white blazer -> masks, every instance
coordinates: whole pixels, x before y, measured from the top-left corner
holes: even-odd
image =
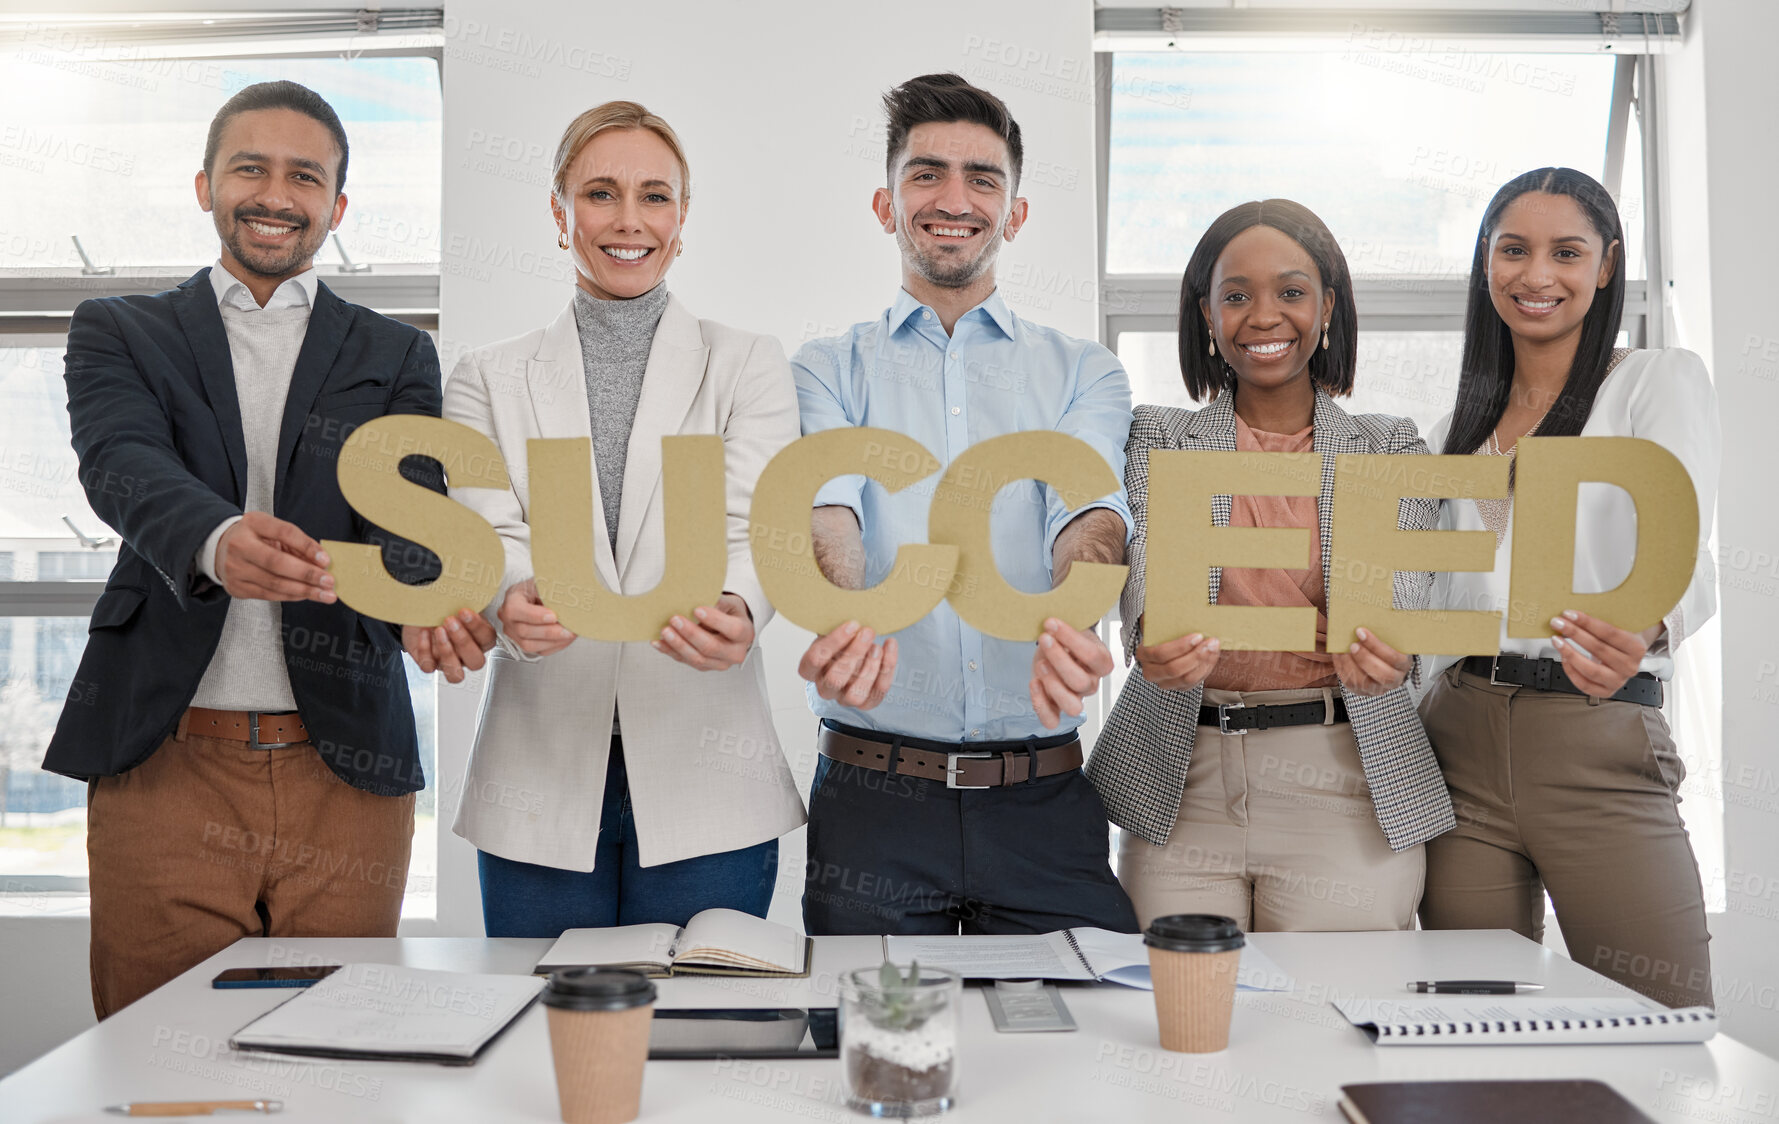
[[[641,643],[580,640],[542,659],[524,656],[503,633],[491,655],[476,735],[453,830],[479,848],[508,859],[584,872],[594,868],[614,710],[618,709],[642,867],[750,846],[779,836],[805,823],[804,808],[776,736],[757,644],[742,664],[722,672],[696,671]],[[629,442],[615,556],[604,524],[596,467],[592,479],[595,567],[606,588],[632,594],[653,589],[664,571],[661,437],[682,434],[719,434],[725,439],[729,564],[724,588],[745,599],[761,632],[772,614],[751,565],[748,519],[754,485],[769,458],[799,436],[798,406],[789,366],[778,341],[696,318],[671,296],[653,339]],[[577,325],[572,301],[547,327],[473,352],[459,362],[445,389],[443,416],[491,436],[507,462],[512,489],[450,488],[449,496],[487,518],[503,540],[506,567],[500,591],[484,613],[492,621],[509,587],[532,576],[526,440],[592,435]]]

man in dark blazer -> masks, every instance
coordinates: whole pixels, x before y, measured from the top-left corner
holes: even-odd
[[[384,414],[439,414],[441,389],[436,352],[425,333],[341,300],[318,281],[311,259],[344,214],[347,139],[327,102],[293,82],[251,85],[222,106],[211,126],[196,193],[222,238],[220,261],[168,293],[85,301],[72,317],[65,369],[73,444],[92,509],[122,537],[118,561],[92,614],[88,644],[43,766],[89,782],[88,842],[92,907],[91,970],[97,1014],[106,1016],[243,936],[394,936],[413,833],[414,792],[424,785],[398,627],[359,615],[335,597],[320,538],[376,543],[398,580],[420,582],[437,576],[437,556],[369,525],[344,502],[334,472],[341,444],[356,426]],[[442,491],[438,462],[414,458],[402,467],[408,478]]]

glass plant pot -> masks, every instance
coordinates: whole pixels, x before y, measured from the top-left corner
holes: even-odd
[[[951,1107],[957,1079],[957,1008],[961,991],[960,977],[952,971],[913,964],[905,967],[886,963],[883,967],[860,969],[845,973],[840,990],[840,1045],[844,1087],[849,1107],[876,1117],[903,1118],[940,1114]]]

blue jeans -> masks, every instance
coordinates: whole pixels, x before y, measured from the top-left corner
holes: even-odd
[[[515,861],[478,851],[485,933],[490,937],[558,937],[565,929],[649,923],[686,924],[692,915],[707,908],[724,907],[764,917],[769,908],[778,867],[778,841],[774,839],[745,848],[642,868],[637,861],[637,840],[620,740],[612,740],[593,872],[581,872]]]

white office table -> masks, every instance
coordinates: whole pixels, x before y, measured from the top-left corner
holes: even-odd
[[[1723,1035],[1703,1045],[1377,1048],[1327,1004],[1332,997],[1399,994],[1409,979],[1498,977],[1547,983],[1550,997],[1624,994],[1616,984],[1507,931],[1260,935],[1250,938],[1296,979],[1293,993],[1242,993],[1237,1000],[1229,1050],[1209,1056],[1160,1051],[1150,994],[1110,985],[1064,985],[1065,999],[1081,1028],[1075,1033],[1002,1035],[994,1032],[982,997],[969,991],[962,997],[959,1101],[946,1119],[965,1122],[1340,1121],[1339,1086],[1359,1081],[1506,1077],[1594,1077],[1608,1082],[1657,1120],[1698,1124],[1768,1124],[1779,1119],[1779,1063]],[[0,1083],[0,1122],[23,1124],[116,1121],[97,1110],[122,1101],[269,1097],[286,1102],[273,1124],[386,1121],[500,1124],[559,1120],[544,1012],[534,1006],[470,1068],[234,1054],[225,1045],[231,1033],[287,996],[281,989],[214,991],[209,980],[224,967],[369,960],[468,971],[527,972],[548,946],[547,940],[389,939],[243,940]],[[663,1122],[860,1121],[841,1100],[838,1061],[650,1061],[646,1072],[641,1120]],[[879,961],[879,938],[818,938],[812,976],[803,980],[682,978],[658,981],[662,1007],[794,1006],[831,1003],[838,972]],[[29,1012],[6,1010],[0,1018],[29,1018]]]

